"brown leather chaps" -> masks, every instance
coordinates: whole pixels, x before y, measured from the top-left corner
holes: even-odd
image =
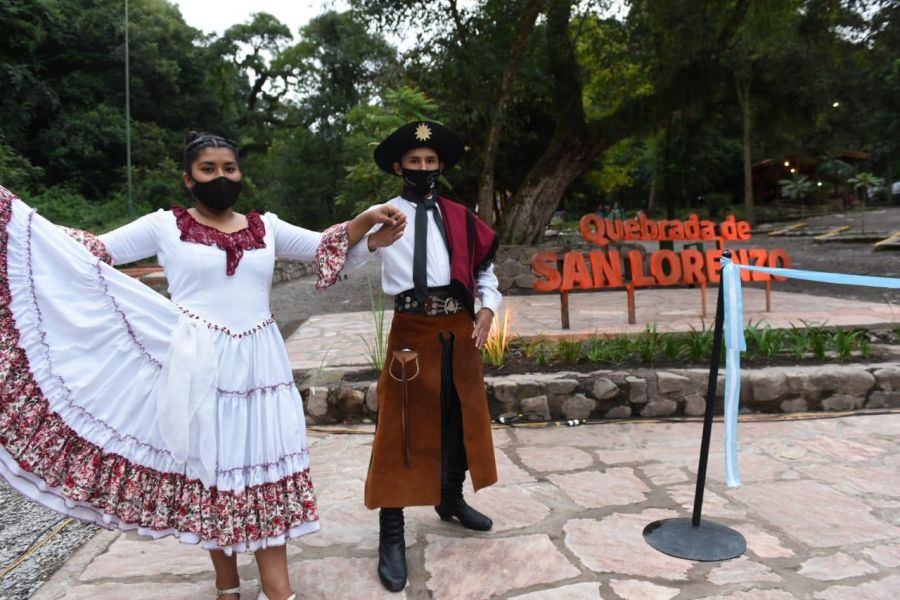
[[[365,503],[368,508],[437,505],[441,501],[442,437],[448,437],[442,417],[442,372],[452,371],[452,382],[443,382],[444,398],[455,388],[461,414],[463,453],[475,491],[497,481],[489,413],[483,375],[481,354],[471,338],[474,324],[470,315],[464,311],[453,315],[433,316],[394,312],[385,364],[378,382],[378,420],[365,490]],[[452,356],[442,370],[442,357],[452,346]]]

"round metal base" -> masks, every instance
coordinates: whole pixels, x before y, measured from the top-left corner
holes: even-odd
[[[648,544],[663,553],[680,558],[701,561],[718,561],[730,559],[740,556],[746,551],[746,540],[738,531],[714,522],[701,519],[699,527],[693,527],[691,518],[674,518],[653,522],[645,527],[643,535]]]

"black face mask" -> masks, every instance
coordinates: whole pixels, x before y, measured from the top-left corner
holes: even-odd
[[[226,177],[222,176],[207,182],[195,182],[192,192],[195,198],[208,207],[217,210],[223,210],[234,206],[239,196],[243,184],[242,180],[234,181]]]
[[[423,198],[429,196],[434,190],[441,172],[440,170],[414,170],[403,168],[402,173],[403,180],[407,187]]]

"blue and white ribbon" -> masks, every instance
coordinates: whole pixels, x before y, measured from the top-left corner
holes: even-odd
[[[775,276],[842,285],[849,285],[895,289],[900,289],[900,278],[894,278],[854,275],[780,268],[759,267],[735,264],[729,258],[721,257],[724,307],[724,331],[726,355],[724,413],[725,474],[727,487],[737,487],[741,485],[737,459],[737,427],[740,396],[740,352],[747,350],[744,334],[740,269],[765,273]]]

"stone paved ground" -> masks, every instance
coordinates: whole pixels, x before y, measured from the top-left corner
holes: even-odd
[[[495,530],[475,534],[439,520],[430,508],[408,509],[407,540],[411,582],[402,594],[383,593],[376,578],[377,514],[364,508],[361,501],[372,430],[357,426],[350,435],[326,429],[312,433],[313,474],[318,490],[323,532],[289,544],[291,578],[301,599],[401,598],[458,600],[488,598],[541,600],[610,599],[641,600],[785,600],[796,598],[823,600],[895,600],[900,594],[900,413],[838,418],[747,422],[741,425],[743,488],[725,489],[720,454],[711,458],[704,516],[732,526],[747,536],[748,552],[740,558],[722,563],[696,563],[661,555],[642,541],[643,526],[657,519],[689,514],[701,427],[699,423],[620,423],[567,428],[494,430],[500,484],[469,497],[473,505],[495,517]],[[102,533],[83,548],[33,598],[40,600],[109,598],[135,600],[212,598],[211,568],[205,553],[172,540],[144,542],[122,534]],[[244,598],[254,598],[258,577],[250,556],[240,558]],[[721,438],[714,434],[713,448],[721,448]]]

